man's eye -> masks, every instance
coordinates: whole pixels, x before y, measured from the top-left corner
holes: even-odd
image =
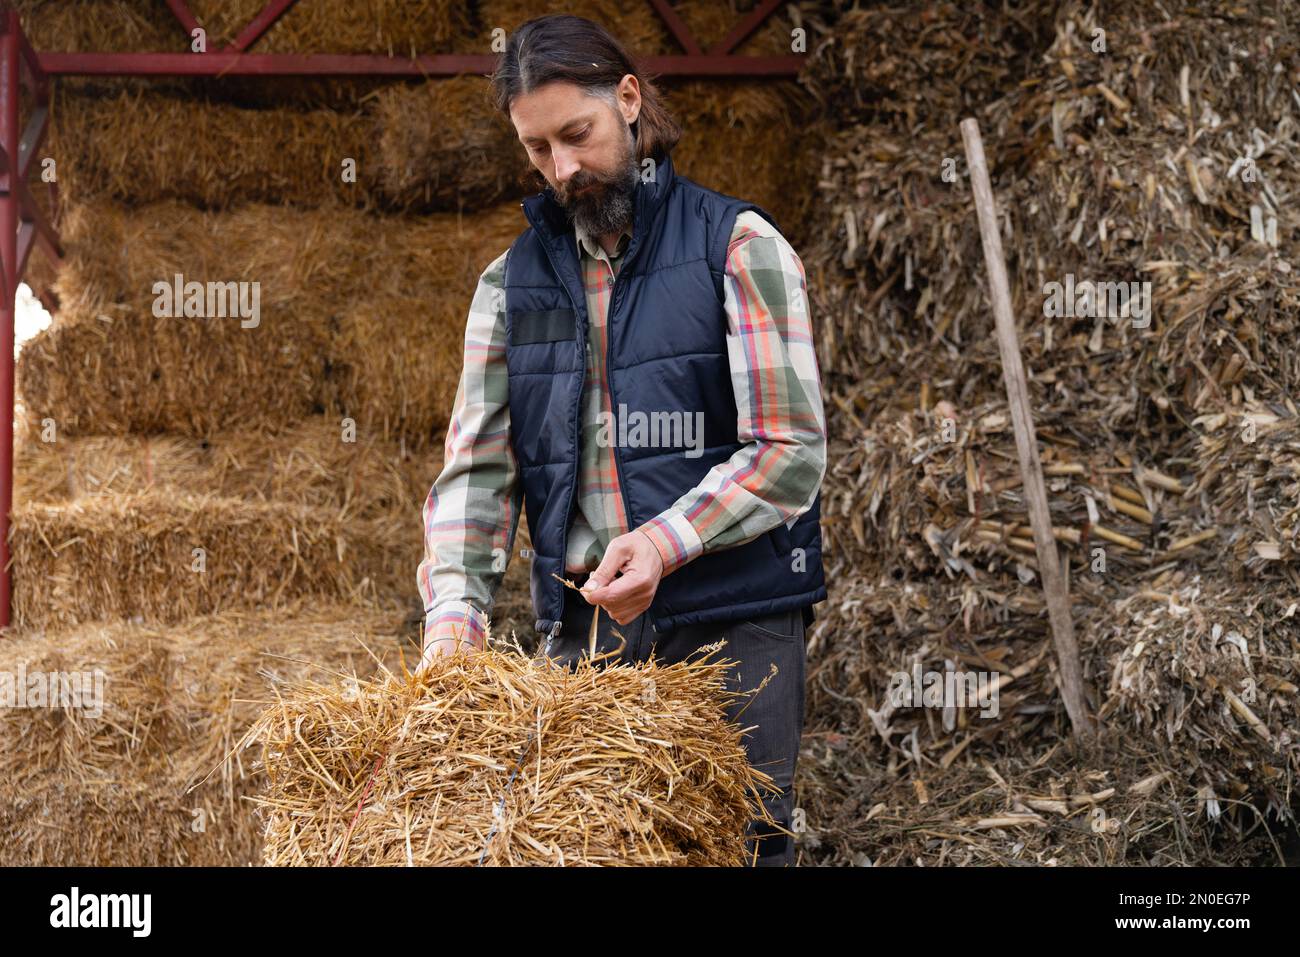
[[[586,128],[572,138],[576,142],[580,142],[586,139],[590,131],[590,128]]]

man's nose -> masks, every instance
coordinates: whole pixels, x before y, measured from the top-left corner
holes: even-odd
[[[572,153],[564,151],[557,151],[555,155],[556,171],[557,180],[563,185],[567,185],[572,178],[580,169],[580,165]]]

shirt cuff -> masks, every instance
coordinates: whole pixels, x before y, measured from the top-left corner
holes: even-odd
[[[442,638],[459,638],[466,641],[470,641],[481,647],[485,644],[487,625],[487,616],[466,601],[452,601],[437,606],[426,613],[423,642],[426,648],[431,641]]]
[[[681,512],[669,510],[648,521],[637,529],[648,537],[658,550],[663,563],[663,576],[668,574],[703,553],[703,544],[698,534],[687,518]]]

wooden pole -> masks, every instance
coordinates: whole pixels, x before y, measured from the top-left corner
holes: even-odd
[[[1067,587],[1060,568],[1029,401],[1027,382],[1020,352],[996,210],[978,123],[970,117],[960,123],[985,257],[1004,378],[1017,447],[1020,468],[1056,652],[1061,692],[1076,738],[1097,733],[1087,709],[1077,646],[1073,630]]]

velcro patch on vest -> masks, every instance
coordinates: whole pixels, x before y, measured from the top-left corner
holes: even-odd
[[[520,311],[513,313],[510,324],[509,341],[510,345],[520,345],[576,339],[576,321],[574,312],[572,308],[535,311]]]

